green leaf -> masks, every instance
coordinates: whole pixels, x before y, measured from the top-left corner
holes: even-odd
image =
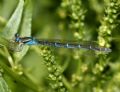
[[[25,7],[24,8],[22,20],[20,30],[19,34],[20,32],[20,36],[24,36],[22,37],[27,36],[31,36],[31,27],[32,13],[32,5],[31,0],[26,0],[25,3]],[[17,52],[15,52],[14,55],[15,61],[20,61],[26,53],[27,52],[29,47],[27,46],[23,46],[25,47],[21,50],[23,51]]]
[[[17,7],[9,20],[6,24],[5,29],[4,27],[3,31],[0,32],[0,42],[1,46],[6,46],[7,48],[9,44],[8,41],[10,40],[14,37],[15,33],[17,33],[19,27],[20,21],[21,23],[22,11],[23,13],[24,0],[19,0],[19,2],[17,6]]]
[[[19,75],[14,72],[13,73],[13,69],[12,71],[6,64],[3,63],[5,62],[0,62],[0,66],[1,66],[3,70],[4,68],[4,72],[5,70],[7,74],[8,74],[14,79],[18,82],[22,84],[24,85],[22,86],[25,86],[35,91],[35,92],[39,92],[40,90],[39,86],[32,82],[31,80],[27,79],[27,77],[23,76],[25,75],[21,76]],[[2,91],[5,92],[9,92],[7,91]],[[0,81],[1,83],[1,79],[0,77]],[[2,92],[1,89],[0,92]],[[3,83],[3,80],[2,81]],[[4,81],[4,83],[5,83],[5,82]]]
[[[13,38],[15,34],[16,33],[17,33],[19,27],[20,21],[21,23],[22,11],[23,13],[24,0],[19,0],[19,3],[15,11],[12,15],[12,17],[11,17],[6,25],[6,27],[4,29],[3,33],[3,37],[4,37],[9,40]]]
[[[19,1],[20,0],[4,0],[4,2],[2,2],[1,6],[0,7],[1,7],[0,11],[0,15],[6,19],[6,20],[9,19],[9,18],[11,15],[16,6],[16,5]],[[9,3],[7,2],[9,1]],[[1,0],[1,1],[2,1],[3,0]]]
[[[32,14],[32,4],[31,0],[25,0],[25,6],[23,14],[23,18],[20,32],[21,36],[31,36],[31,28]]]
[[[4,77],[0,76],[0,92],[11,92],[9,88],[8,87],[7,83],[6,82],[3,78]],[[1,75],[1,74],[0,73],[0,75]]]

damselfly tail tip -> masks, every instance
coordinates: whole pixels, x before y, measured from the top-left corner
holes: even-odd
[[[105,48],[105,52],[109,53],[112,52],[112,49],[108,48]]]

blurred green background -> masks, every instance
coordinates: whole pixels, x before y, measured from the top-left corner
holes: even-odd
[[[5,44],[5,48],[1,48],[0,53],[0,62],[5,64],[1,65],[0,63],[1,69],[1,76],[0,82],[1,86],[0,87],[2,89],[0,92],[21,92],[21,91],[26,92],[120,92],[120,48],[119,50],[120,43],[120,39],[119,37],[120,33],[119,28],[120,30],[120,2],[119,0],[22,0],[25,1],[23,9],[25,9],[30,2],[31,1],[32,7],[32,20],[30,24],[31,25],[30,32],[31,36],[42,39],[54,39],[71,40],[69,41],[75,40],[96,41],[100,45],[104,45],[104,46],[112,49],[112,52],[108,53],[92,51],[88,50],[59,48],[38,46],[30,46],[28,50],[27,46],[26,52],[13,52],[9,50],[9,49]],[[0,0],[0,32],[6,31],[6,26],[8,22],[18,6],[19,0]],[[55,68],[58,74],[57,76],[52,70],[52,73],[50,69],[54,69]],[[15,31],[21,33],[22,28],[18,27],[19,28]],[[25,21],[23,17],[21,17],[21,21]],[[4,42],[0,41],[2,46]],[[24,23],[20,22],[20,26]],[[26,26],[26,33],[28,29]],[[20,55],[23,53],[25,54],[22,56]],[[16,25],[12,25],[11,28]],[[3,89],[8,89],[6,91]],[[33,86],[38,85],[35,87]]]

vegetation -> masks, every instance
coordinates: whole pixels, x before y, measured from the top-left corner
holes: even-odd
[[[119,35],[120,23],[120,0],[0,0],[0,92],[119,92],[120,88],[120,51],[119,47],[120,45],[119,41],[120,41]],[[112,49],[112,52],[108,53],[98,51],[94,51],[81,49],[76,49],[58,48],[43,46],[30,46],[24,45],[21,51],[16,51],[18,48],[18,43],[13,43],[13,40],[16,33],[19,33],[21,37],[25,37],[32,36],[36,38],[49,39],[54,39],[86,41],[96,41],[99,46],[103,46]]]

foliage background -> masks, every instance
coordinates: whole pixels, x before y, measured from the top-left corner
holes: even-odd
[[[30,0],[0,0],[0,45],[1,46],[0,51],[0,62],[1,70],[0,68],[1,73],[0,80],[0,92],[22,92],[20,91],[27,92],[59,92],[119,92],[120,90],[120,55],[119,43],[120,39],[119,37],[120,31],[119,33],[120,21],[120,0]],[[22,36],[28,36],[32,35],[33,37],[45,39],[52,39],[75,40],[80,40],[97,41],[99,45],[112,48],[112,52],[107,54],[106,53],[90,51],[89,50],[57,48],[50,47],[36,46],[25,46],[21,52],[16,52],[9,50],[9,40],[11,40],[17,32]],[[16,12],[14,11],[19,10]]]

